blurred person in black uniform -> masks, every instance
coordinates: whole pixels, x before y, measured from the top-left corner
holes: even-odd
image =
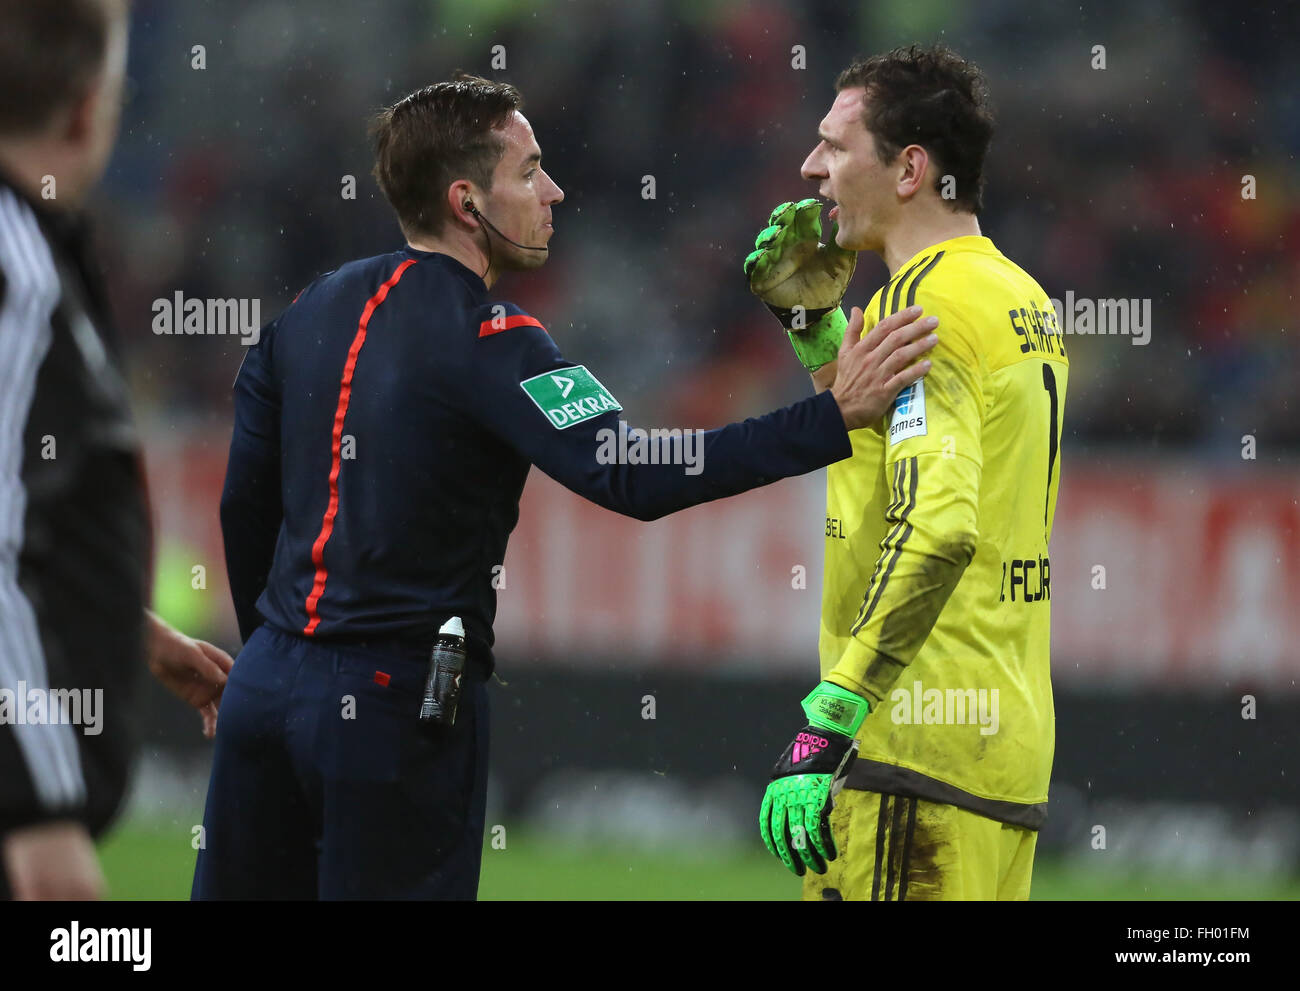
[[[201,711],[206,736],[214,733],[217,704],[232,660],[222,650],[179,633],[145,608],[150,590],[151,529],[141,453],[114,347],[104,290],[90,256],[88,232],[78,210],[106,166],[117,132],[126,63],[128,16],[126,0],[0,0],[0,898],[69,900],[101,897],[105,890],[92,841],[106,829],[121,803],[135,746],[131,718],[133,684],[142,659],[168,688]]]

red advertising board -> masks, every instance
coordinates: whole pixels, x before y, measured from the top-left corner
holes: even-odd
[[[1053,668],[1058,682],[1116,687],[1158,684],[1206,688],[1231,684],[1300,692],[1300,472],[1241,463],[1217,469],[1192,461],[1067,457],[1052,542]],[[611,663],[641,668],[678,665],[803,670],[815,668],[825,514],[823,473],[791,480],[644,524],[591,505],[534,470],[498,584],[497,648],[513,665],[540,661],[580,666]],[[234,630],[224,575],[217,510],[225,457],[225,438],[194,433],[150,440],[151,486],[163,547],[207,567],[206,612],[232,639]],[[190,582],[189,566],[168,580]]]

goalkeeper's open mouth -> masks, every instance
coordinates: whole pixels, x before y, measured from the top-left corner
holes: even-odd
[[[818,195],[824,199],[825,203],[829,208],[828,219],[833,221],[838,217],[839,211],[839,203],[819,190]]]

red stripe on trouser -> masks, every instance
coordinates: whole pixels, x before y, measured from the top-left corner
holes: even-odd
[[[401,263],[390,277],[367,302],[360,319],[358,329],[348,353],[342,377],[338,402],[333,424],[331,469],[329,476],[329,501],[323,518],[321,530],[313,545],[312,560],[316,568],[313,586],[305,605],[308,621],[302,632],[311,636],[321,621],[316,608],[324,591],[328,575],[323,559],[323,552],[332,532],[338,509],[338,479],[341,467],[341,443],[344,423],[350,400],[353,375],[359,353],[366,339],[368,322],[374,312],[401,278],[406,269],[415,263],[415,259],[407,259]]]

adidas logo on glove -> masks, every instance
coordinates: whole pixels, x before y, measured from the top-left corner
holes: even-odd
[[[792,755],[792,763],[798,763],[809,757],[816,755],[829,746],[829,742],[826,738],[804,731],[797,735]]]

